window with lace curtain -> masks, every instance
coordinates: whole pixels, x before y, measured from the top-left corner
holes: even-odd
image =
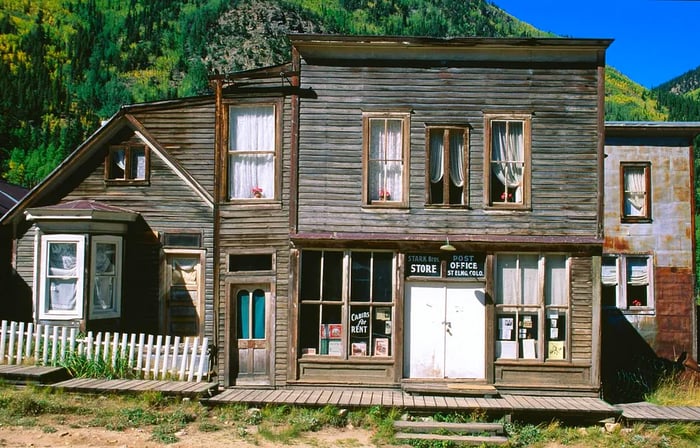
[[[255,104],[240,104],[228,106],[228,198],[232,200],[247,200],[276,199],[275,181],[277,157],[277,104]]]
[[[468,205],[468,129],[464,127],[427,127],[427,152],[428,174],[427,178],[428,204],[435,205]]]
[[[486,154],[485,175],[485,202],[489,207],[500,208],[520,209],[529,207],[530,201],[530,123],[531,119],[529,115],[485,115]]]
[[[652,257],[647,255],[631,255],[621,254],[619,255],[605,255],[602,260],[601,284],[602,305],[606,307],[616,307],[622,310],[635,311],[649,311],[654,309],[653,266]]]
[[[623,222],[649,222],[651,219],[651,188],[650,173],[651,165],[647,162],[642,163],[638,162],[624,162],[620,165],[622,189],[621,200],[621,216]]]
[[[123,145],[116,145],[109,148],[108,158],[106,164],[106,180],[114,183],[125,182],[136,182],[147,181],[149,173],[149,153],[144,145],[136,144],[127,144]]]
[[[409,113],[396,112],[388,113],[367,113],[363,114],[363,132],[365,165],[364,204],[374,206],[404,207],[408,205],[409,130],[410,126]]]

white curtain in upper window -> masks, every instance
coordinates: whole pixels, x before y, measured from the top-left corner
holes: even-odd
[[[274,163],[275,141],[275,121],[274,106],[264,105],[262,106],[238,106],[230,108],[229,121],[229,194],[231,198],[252,198],[254,189],[260,189],[262,198],[274,198]]]
[[[430,140],[429,144],[430,156],[430,183],[436,183],[442,180],[444,173],[444,162],[443,158],[444,150],[444,141],[442,132],[436,130],[430,133]]]
[[[524,168],[524,138],[522,122],[512,121],[492,121],[492,168],[494,173],[500,182],[506,187],[506,191],[513,188],[515,189],[515,202],[522,202],[522,184]]]
[[[380,199],[380,193],[388,193],[387,199],[395,201],[401,201],[403,197],[403,131],[403,121],[399,119],[370,119],[370,157],[369,177],[370,199],[375,200]]]
[[[464,141],[463,134],[455,130],[451,130],[449,138],[450,150],[450,179],[452,184],[458,187],[464,186],[464,172],[463,168],[464,164]]]
[[[645,167],[628,167],[624,168],[624,210],[625,216],[646,216],[647,213],[646,208],[646,191]]]
[[[618,283],[617,274],[617,259],[613,257],[604,257],[602,263],[602,267],[601,280],[604,285],[615,285]]]

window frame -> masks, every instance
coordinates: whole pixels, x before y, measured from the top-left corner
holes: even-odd
[[[628,162],[624,161],[620,163],[620,212],[621,222],[626,223],[648,223],[652,221],[652,203],[651,162]],[[645,197],[644,199],[645,213],[639,216],[628,215],[625,211],[626,196],[625,181],[625,173],[628,168],[644,169],[644,183],[645,189],[644,193]]]
[[[434,207],[468,207],[470,190],[469,185],[469,174],[470,162],[469,158],[470,150],[469,146],[470,130],[469,126],[451,125],[427,125],[425,138],[426,144],[426,152],[425,201],[427,206]],[[451,131],[455,131],[462,132],[463,142],[463,165],[461,168],[464,183],[461,194],[461,199],[459,203],[450,203],[450,193],[451,176],[449,175],[450,159],[451,153],[449,144]],[[443,134],[443,178],[440,182],[442,183],[442,202],[434,202],[432,198],[431,163],[431,141],[432,131],[436,132],[441,130]]]
[[[226,181],[222,183],[222,194],[225,201],[234,204],[267,204],[280,201],[281,197],[281,181],[282,159],[281,155],[282,139],[282,126],[283,101],[279,98],[262,98],[258,100],[243,100],[228,101],[224,102],[223,139],[224,144],[223,177]],[[269,106],[273,108],[274,122],[274,150],[264,152],[273,156],[272,169],[272,179],[274,192],[272,196],[254,197],[252,190],[250,197],[233,197],[231,192],[233,171],[231,165],[231,156],[235,151],[231,151],[231,131],[230,127],[231,109],[236,107],[243,108],[262,107]],[[259,154],[263,151],[254,151]]]
[[[605,258],[615,258],[616,275],[615,294],[616,296],[615,305],[602,305],[607,308],[615,308],[619,309],[625,313],[634,314],[651,314],[655,313],[654,263],[654,254],[645,253],[641,254],[603,254],[601,261],[601,269]],[[628,292],[627,261],[631,258],[642,258],[646,259],[648,282],[646,286],[647,292],[647,304],[643,306],[628,305]],[[604,283],[601,274],[601,290],[607,285],[614,286]]]
[[[363,111],[362,115],[363,135],[363,173],[362,196],[362,203],[364,207],[379,208],[407,208],[409,203],[409,190],[410,144],[410,111]],[[390,193],[390,199],[373,198],[370,190],[371,172],[370,146],[371,140],[371,122],[374,120],[401,120],[402,142],[402,162],[401,174],[402,196],[400,200],[396,200]]]
[[[496,345],[505,341],[514,341],[515,357],[505,356],[498,357],[498,348],[494,352],[494,358],[496,362],[572,363],[571,348],[571,255],[566,253],[509,253],[505,252],[495,254],[494,265],[494,289],[498,288],[499,282],[499,257],[510,256],[515,256],[518,264],[518,276],[520,276],[520,256],[537,256],[537,303],[522,303],[523,291],[517,291],[520,295],[519,302],[515,304],[500,303],[498,290],[494,290],[494,312],[495,320],[494,329],[495,335],[494,340]],[[555,257],[564,259],[566,289],[564,295],[566,299],[566,304],[550,304],[546,295],[547,283],[547,260]],[[536,328],[536,338],[534,344],[536,352],[535,357],[525,357],[521,345],[520,324],[522,316],[537,317],[529,322]],[[499,333],[500,318],[508,318],[512,316],[512,339],[502,339]],[[551,347],[549,343],[563,341],[563,351],[562,358],[550,357]],[[557,327],[551,324],[553,313],[557,314]],[[558,328],[557,332],[558,338],[552,338],[552,328]],[[558,323],[562,314],[564,318],[563,327]],[[518,277],[518,284],[523,285],[522,278]],[[559,335],[559,329],[564,333]]]
[[[90,270],[88,271],[90,283],[89,296],[89,319],[93,320],[113,318],[117,318],[121,316],[121,291],[123,271],[123,238],[111,235],[96,235],[91,238],[90,247]],[[114,292],[113,303],[111,307],[107,309],[101,310],[95,307],[96,265],[96,249],[98,243],[114,244],[116,247],[114,277]]]
[[[305,325],[303,308],[318,308],[318,323],[325,326],[316,331],[318,338],[317,352],[307,353],[302,345],[302,336],[298,335],[299,350],[297,359],[340,360],[347,362],[387,361],[395,358],[397,340],[396,333],[392,328],[398,303],[397,292],[398,276],[397,272],[398,254],[393,251],[321,249],[304,249],[300,255],[300,281],[298,287],[297,304],[300,311],[296,322],[298,334]],[[304,252],[320,252],[320,278],[318,279],[319,297],[303,298],[303,258]],[[366,299],[353,297],[353,276],[352,260],[353,254],[369,254],[370,263],[369,282],[369,295]],[[390,301],[384,301],[374,296],[374,281],[376,272],[374,270],[375,254],[379,254],[391,256]],[[328,295],[324,281],[325,257],[327,253],[341,254],[342,284],[339,298]],[[352,325],[354,309],[367,307],[369,316],[365,354],[353,355],[354,344],[351,327]],[[323,339],[335,339],[331,325],[339,324],[341,346],[340,353],[331,354],[330,345],[326,353],[323,353]],[[340,322],[323,322],[323,306],[340,307]],[[376,354],[379,344],[377,340],[385,337],[389,346],[384,348],[388,354]],[[380,338],[374,321],[384,320],[384,332]],[[366,336],[356,336],[355,339],[361,339]],[[323,335],[327,328],[328,334]],[[382,318],[377,317],[381,312]]]
[[[105,161],[104,176],[105,182],[109,185],[147,185],[150,181],[150,149],[147,145],[140,143],[125,143],[116,145],[110,145],[108,149]],[[145,161],[144,178],[131,177],[132,167],[132,150],[143,150]],[[112,177],[111,167],[112,165],[112,154],[118,151],[124,151],[125,157],[124,177]]]
[[[38,313],[40,320],[67,320],[82,319],[84,310],[85,252],[85,246],[86,236],[78,234],[43,234],[40,238],[40,243],[39,248],[40,252],[39,257],[40,262],[39,279]],[[48,273],[49,263],[49,243],[65,243],[76,244],[76,255],[75,268],[77,273],[75,286],[76,296],[75,310],[50,310],[50,299],[48,299],[50,277]]]
[[[486,209],[501,210],[529,210],[531,207],[531,166],[532,162],[531,151],[531,140],[532,114],[528,113],[507,113],[484,113],[484,204]],[[492,196],[492,184],[494,175],[492,169],[493,157],[492,159],[493,137],[492,124],[499,121],[512,122],[521,122],[523,129],[523,163],[522,198],[522,202],[507,202],[493,201]]]

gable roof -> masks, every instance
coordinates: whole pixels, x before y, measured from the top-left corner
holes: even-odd
[[[4,215],[24,197],[26,196],[29,190],[23,187],[9,183],[0,179],[0,216]]]
[[[131,129],[140,140],[177,175],[213,210],[214,201],[212,195],[195,180],[187,171],[157,140],[142,123],[140,123],[131,113],[180,106],[187,104],[195,104],[211,102],[213,97],[193,97],[184,99],[125,105],[99,128],[59,164],[50,174],[27,193],[22,200],[14,204],[0,220],[0,226],[16,219],[23,218],[23,211],[31,207],[43,205],[42,200],[48,196],[54,189],[77,171],[82,163],[86,161],[107,142],[125,128]]]

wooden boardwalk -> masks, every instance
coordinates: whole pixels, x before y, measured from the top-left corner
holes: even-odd
[[[616,406],[621,409],[623,418],[629,421],[641,421],[655,423],[667,422],[671,421],[678,422],[691,422],[700,423],[700,407],[686,406],[662,406],[644,402],[639,403],[619,404]]]
[[[61,389],[65,391],[73,392],[96,393],[135,393],[151,391],[162,393],[166,395],[183,396],[195,398],[204,398],[212,396],[217,392],[218,384],[209,382],[168,381],[164,380],[154,380],[116,379],[112,380],[81,378],[76,378],[51,384],[51,387]]]
[[[304,406],[317,406],[330,405],[353,408],[380,406],[394,407],[419,412],[470,411],[477,410],[493,415],[510,415],[514,416],[533,415],[589,418],[598,420],[603,418],[618,417],[622,411],[598,398],[572,397],[554,397],[514,395],[505,395],[490,398],[474,397],[430,395],[412,395],[397,389],[329,389],[317,388],[264,390],[247,388],[226,389],[205,401],[211,404],[241,403],[250,406],[261,406],[273,404]]]

